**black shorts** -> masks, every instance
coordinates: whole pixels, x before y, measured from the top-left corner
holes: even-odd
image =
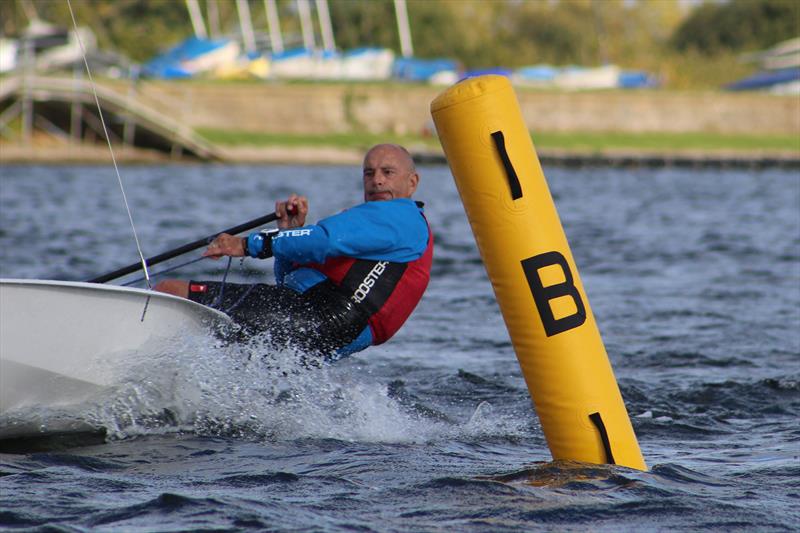
[[[267,331],[271,342],[280,345],[290,345],[301,349],[306,352],[330,356],[338,349],[348,345],[368,326],[368,317],[363,309],[351,300],[332,281],[328,280],[311,287],[304,294],[285,287],[265,284],[250,285],[207,281],[189,281],[189,300],[226,312],[239,327],[237,332],[230,334],[231,340],[240,341]]]

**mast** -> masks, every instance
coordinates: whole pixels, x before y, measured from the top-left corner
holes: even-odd
[[[256,51],[255,39],[252,24],[248,1],[246,0],[236,0],[236,6],[239,17],[242,36],[246,51],[248,54]]]
[[[280,28],[280,24],[276,2],[275,0],[264,0],[266,13],[272,53],[281,53],[284,51],[284,47]]]
[[[394,4],[395,8],[401,47],[401,53],[403,57],[413,57],[413,49],[409,24],[406,1],[404,0],[394,0]]]
[[[208,35],[205,26],[198,0],[186,0],[186,3],[195,35],[199,39],[207,39]]]
[[[30,0],[20,0],[20,5],[24,14],[27,19],[29,23],[39,19],[38,14],[34,5]]]
[[[219,10],[218,7],[217,0],[207,0],[207,15],[209,28],[209,32],[212,38],[219,38],[221,33],[220,26]]]
[[[316,0],[316,5],[318,17],[319,18],[324,50],[334,52],[336,48],[332,26],[327,0]]]
[[[316,47],[312,21],[310,5],[308,0],[297,0],[298,11],[300,16],[301,28],[304,46],[308,50],[314,50]]]

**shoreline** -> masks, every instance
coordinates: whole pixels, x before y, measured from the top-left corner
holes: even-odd
[[[747,168],[775,168],[800,169],[800,152],[790,151],[694,150],[653,151],[613,149],[597,151],[590,150],[539,149],[538,153],[541,164],[547,166],[580,167],[584,166],[621,167]],[[210,163],[204,163],[192,158],[176,157],[157,151],[126,147],[114,149],[118,163],[129,164],[296,164],[319,165],[360,165],[364,149],[328,146],[220,146],[221,160]],[[65,145],[34,146],[8,143],[0,143],[0,164],[112,164],[107,146]],[[408,146],[418,164],[446,165],[446,160],[442,151],[420,146]]]
[[[145,81],[132,85],[103,79],[104,104],[117,122],[114,152],[120,162],[130,164],[192,163],[202,160],[232,164],[272,164],[359,165],[365,149],[379,142],[396,142],[407,147],[420,163],[446,164],[429,113],[429,105],[442,88],[415,85],[192,83]],[[800,168],[800,99],[755,93],[632,91],[556,92],[519,90],[517,94],[521,112],[544,165],[564,166]],[[64,120],[73,112],[71,105],[91,96],[86,87],[76,91],[74,79],[54,76],[35,77],[37,90],[31,94],[42,117],[24,140],[20,124],[12,125],[12,135],[0,139],[0,164],[107,164],[112,161],[102,134],[89,122],[77,130]],[[26,87],[22,79],[4,77],[4,85]],[[7,97],[18,101],[23,96],[12,91]],[[132,148],[136,142],[151,148]]]

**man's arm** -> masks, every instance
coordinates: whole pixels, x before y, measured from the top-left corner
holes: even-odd
[[[397,262],[409,262],[417,259],[423,254],[428,242],[428,227],[419,209],[410,199],[364,203],[322,220],[318,224],[286,229],[273,236],[266,236],[260,233],[252,234],[245,249],[245,240],[225,234],[220,235],[209,247],[203,255],[218,258],[227,255],[237,257],[248,255],[255,257],[275,257],[276,261],[286,265],[293,263],[323,263],[328,257],[346,257]],[[288,215],[285,210],[291,200],[282,203],[286,225],[292,223],[292,219],[304,219],[307,212],[307,203],[300,202],[298,197],[298,215]]]
[[[278,226],[282,229],[304,226],[308,210],[308,198],[293,193],[286,201],[278,201],[275,205],[275,212],[278,217]],[[224,256],[241,257],[248,255],[245,244],[246,240],[235,236],[224,233],[217,236],[209,245],[202,255],[214,259],[218,259]]]
[[[361,259],[384,260],[396,262],[408,262],[418,259],[427,247],[428,235],[427,224],[413,201],[406,199],[364,203],[314,224],[282,232],[272,240],[272,250],[274,257],[298,263],[321,263],[330,257],[352,257]]]

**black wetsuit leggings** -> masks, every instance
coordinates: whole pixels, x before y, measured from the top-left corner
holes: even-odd
[[[268,332],[270,342],[278,346],[291,345],[307,353],[331,357],[337,349],[348,345],[367,327],[369,318],[360,306],[351,301],[333,282],[327,280],[312,287],[302,294],[286,287],[264,284],[249,285],[203,281],[190,281],[189,299],[220,310],[229,315],[241,328],[226,335],[229,340],[241,341],[263,332]]]

